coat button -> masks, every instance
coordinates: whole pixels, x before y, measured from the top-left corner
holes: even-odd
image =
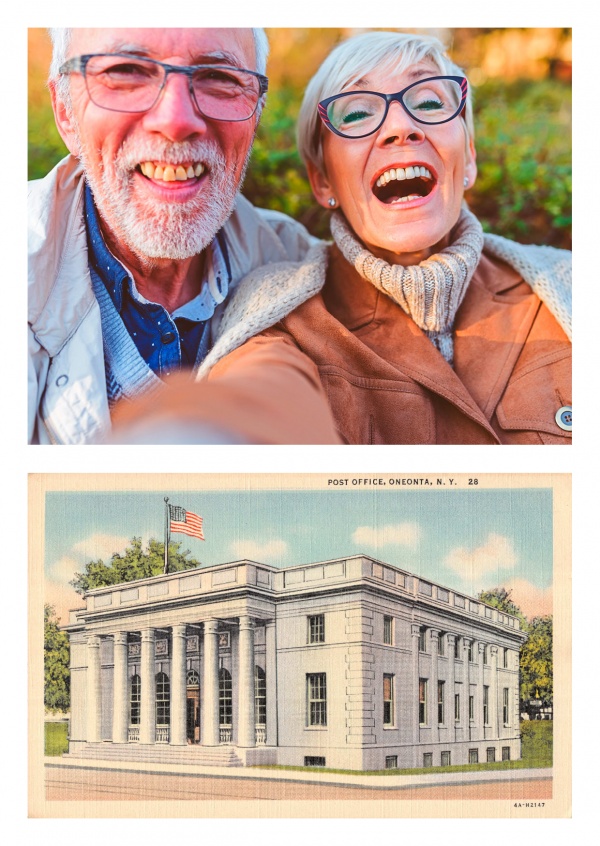
[[[563,406],[556,412],[555,421],[560,428],[566,431],[572,431],[572,406]]]
[[[172,343],[175,338],[175,334],[172,332],[166,332],[161,338],[162,343],[165,345]]]
[[[57,387],[61,387],[65,386],[68,382],[68,376],[65,374],[61,374],[63,375],[58,376],[55,383]]]

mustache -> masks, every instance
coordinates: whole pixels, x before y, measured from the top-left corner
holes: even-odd
[[[165,161],[176,165],[192,162],[201,162],[210,170],[224,170],[226,166],[226,160],[216,143],[204,140],[176,142],[171,142],[166,140],[156,139],[151,142],[145,141],[125,140],[115,158],[115,167],[122,172],[131,172],[143,161]]]

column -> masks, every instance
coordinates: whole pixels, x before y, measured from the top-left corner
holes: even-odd
[[[483,715],[483,699],[484,665],[484,655],[486,644],[479,641],[477,645],[478,650],[477,654],[478,662],[477,691],[476,726],[479,727],[478,737],[481,741],[485,739],[485,729]]]
[[[461,710],[461,720],[465,729],[464,740],[471,740],[471,730],[469,714],[469,698],[471,694],[470,683],[469,638],[463,637],[462,646],[463,644],[463,662],[464,666],[463,675],[463,679],[465,691],[464,699]]]
[[[493,728],[493,739],[497,739],[501,736],[500,729],[501,704],[498,699],[499,694],[498,687],[498,650],[497,646],[491,646],[491,675],[490,694],[490,724]]]
[[[204,662],[202,695],[203,701],[201,710],[202,718],[202,745],[219,746],[219,683],[218,674],[219,670],[218,661],[218,622],[214,620],[204,621]]]
[[[154,744],[156,740],[156,692],[155,669],[155,630],[151,628],[141,631],[141,653],[140,670],[141,692],[140,727],[140,744]]]
[[[278,707],[277,666],[276,641],[276,625],[275,620],[270,620],[266,622],[265,630],[266,652],[266,693],[267,697],[266,706],[267,711],[266,718],[266,743],[269,745],[278,745],[277,715]]]
[[[430,684],[431,690],[429,704],[429,723],[431,727],[431,742],[435,743],[439,741],[438,704],[438,643],[439,631],[431,628],[428,632],[430,646],[431,660],[431,667]]]
[[[447,706],[446,723],[449,728],[449,740],[452,741],[456,740],[456,730],[457,722],[455,718],[455,696],[456,692],[455,675],[455,646],[456,636],[448,632],[447,639],[448,675],[447,686],[449,688],[447,692]]]
[[[419,717],[419,650],[420,626],[412,623],[411,628],[412,666],[412,681],[411,702],[409,710],[411,717],[411,730],[413,741],[413,766],[418,767],[418,752],[420,740]]]
[[[100,636],[92,635],[87,638],[87,742],[101,742],[101,684],[100,661]]]
[[[128,649],[126,632],[118,632],[113,635],[114,668],[113,675],[113,718],[112,743],[127,743],[128,738],[129,710],[128,687]]]
[[[239,710],[238,721],[238,745],[244,747],[255,747],[255,702],[254,679],[255,666],[254,651],[254,624],[250,617],[242,615],[239,619],[239,678],[238,701]]]
[[[187,744],[186,719],[186,633],[187,627],[185,623],[173,625],[172,630],[171,692],[171,707],[170,744],[179,746]]]

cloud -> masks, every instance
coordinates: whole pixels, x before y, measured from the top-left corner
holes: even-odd
[[[44,587],[44,602],[54,606],[57,615],[64,626],[69,620],[69,611],[77,608],[81,608],[85,607],[85,603],[82,597],[77,594],[70,586],[53,581],[47,580]]]
[[[122,553],[131,540],[129,538],[107,534],[96,533],[73,545],[72,550],[80,555],[84,558],[86,563],[90,560],[102,559],[107,563],[115,552]]]
[[[511,570],[516,566],[518,558],[510,538],[494,533],[490,533],[483,545],[470,549],[463,547],[456,548],[450,552],[443,562],[447,567],[459,574],[464,581],[476,581],[490,574],[496,574],[501,570]]]
[[[537,616],[551,615],[553,612],[553,593],[552,586],[545,589],[538,588],[525,579],[519,578],[511,579],[502,584],[506,589],[511,591],[511,600],[519,607],[526,617],[531,618]]]
[[[422,534],[420,526],[416,523],[407,522],[396,524],[390,524],[378,527],[364,526],[358,526],[352,535],[352,539],[355,545],[375,549],[386,546],[401,546],[413,549],[417,548]]]
[[[81,570],[81,564],[74,558],[68,556],[64,556],[51,564],[47,572],[47,578],[51,581],[60,584],[68,584],[74,577],[76,572]]]
[[[230,547],[237,558],[247,558],[254,561],[267,563],[270,560],[278,560],[287,554],[288,550],[288,544],[284,541],[279,539],[275,539],[262,544],[250,539],[242,539],[232,543]]]

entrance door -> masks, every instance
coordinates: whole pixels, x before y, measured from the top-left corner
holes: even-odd
[[[192,689],[187,689],[187,706],[186,710],[187,720],[187,729],[186,734],[188,743],[195,744],[200,743],[200,693],[198,688]]]

